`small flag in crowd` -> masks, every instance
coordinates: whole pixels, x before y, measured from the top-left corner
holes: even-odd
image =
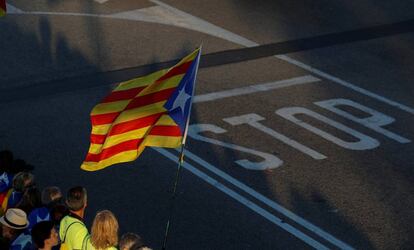
[[[168,69],[164,69],[145,76],[120,83],[111,93],[92,109],[91,114],[92,129],[90,139],[90,148],[81,168],[88,171],[99,170],[117,163],[133,161],[141,154],[146,146],[177,148],[182,144],[186,134],[194,89],[195,80],[200,58],[200,49],[197,49],[174,66]]]
[[[0,17],[5,15],[6,13],[6,1],[4,0],[0,0]]]

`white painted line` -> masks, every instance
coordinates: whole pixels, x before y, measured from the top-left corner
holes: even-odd
[[[110,0],[94,0],[94,1],[99,3],[102,4]]]
[[[346,81],[317,69],[284,55],[275,56],[280,59],[288,62],[315,74],[343,86],[351,89],[355,91],[373,98],[377,100],[385,103],[414,115],[414,108],[409,107],[405,105],[384,97],[362,88]]]
[[[348,99],[340,98],[326,100],[322,101],[314,102],[318,106],[328,110],[348,119],[360,124],[377,132],[385,136],[398,142],[403,144],[412,142],[411,140],[401,136],[388,130],[382,127],[388,126],[393,123],[396,119],[366,106]],[[361,118],[354,115],[339,108],[337,106],[348,106],[364,112],[371,115],[367,117]]]
[[[354,249],[354,248],[342,241],[336,238],[327,232],[320,228],[314,225],[308,221],[293,213],[279,204],[261,194],[257,192],[253,189],[229,175],[204,160],[191,152],[185,149],[185,156],[196,162],[201,166],[206,169],[210,171],[247,193],[256,199],[262,202],[288,218],[294,221],[298,224],[336,246],[342,249]]]
[[[379,146],[380,142],[374,138],[359,132],[345,125],[313,111],[306,108],[300,107],[285,107],[279,109],[275,111],[276,114],[309,131],[319,136],[324,139],[329,141],[343,148],[351,150],[366,150],[373,149]],[[298,118],[297,115],[305,115],[321,122],[339,130],[345,133],[354,137],[351,141],[347,141],[337,137],[328,132],[324,130],[314,126],[307,122]],[[353,139],[356,138],[357,140]]]
[[[187,162],[184,162],[183,167],[191,172],[208,183],[242,204],[255,212],[264,218],[276,225],[298,238],[310,246],[316,249],[323,249],[327,250],[329,248],[305,234],[289,224],[284,222],[279,218],[270,213],[264,209],[238,193],[227,187],[213,178],[201,171],[196,168],[192,165]],[[174,162],[178,162],[178,157],[175,155],[162,148],[152,148],[169,159]]]
[[[234,126],[246,124],[263,132],[288,145],[301,152],[313,158],[314,159],[319,160],[326,159],[327,157],[313,149],[306,146],[278,132],[262,124],[259,122],[265,120],[265,118],[259,115],[254,113],[247,114],[238,116],[223,118],[224,121]]]
[[[105,17],[105,15],[97,14],[82,13],[70,12],[52,12],[34,11],[24,11],[20,13],[10,13],[13,14],[32,15],[42,15],[61,16],[74,16],[91,17],[99,18],[101,17]]]
[[[109,15],[106,17],[112,18],[130,20],[156,23],[160,24],[178,26],[172,22],[178,18],[174,15],[171,15],[171,13],[163,8],[159,6],[152,6],[145,8],[141,9],[137,9],[123,12],[115,13]],[[185,23],[184,21],[180,23]],[[181,26],[179,27],[186,28]]]
[[[189,29],[215,36],[222,39],[233,42],[237,44],[249,47],[257,46],[258,44],[241,36],[235,34],[231,32],[197,17],[173,7],[158,0],[148,0],[151,2],[169,11],[176,18],[168,20],[173,25],[183,27],[187,27]]]
[[[6,3],[7,13],[8,14],[22,14],[25,12],[23,11],[22,10],[17,8],[10,4]]]
[[[251,85],[234,89],[205,94],[201,95],[194,96],[194,102],[196,103],[201,102],[212,101],[224,98],[237,96],[249,94],[271,90],[281,88],[297,85],[316,82],[320,81],[320,79],[307,74],[306,76],[297,77],[289,79],[271,82],[261,84]]]
[[[283,161],[279,158],[273,154],[266,153],[234,144],[221,141],[201,135],[201,133],[210,132],[215,134],[219,134],[227,132],[226,130],[213,124],[191,124],[188,129],[188,136],[195,140],[201,141],[226,148],[227,148],[233,151],[238,151],[250,154],[263,159],[264,160],[253,162],[247,159],[243,159],[235,160],[234,162],[244,168],[250,170],[260,171],[277,168],[283,165]]]

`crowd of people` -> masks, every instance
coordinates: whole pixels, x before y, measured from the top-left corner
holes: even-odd
[[[33,167],[18,159],[14,159],[12,152],[3,149],[0,153],[0,220],[1,226],[0,249],[23,250],[41,249],[82,250],[112,250],[116,249],[123,250],[151,250],[144,243],[141,237],[134,233],[126,233],[119,238],[119,225],[116,217],[111,211],[107,210],[100,211],[95,215],[90,232],[83,221],[87,202],[87,190],[82,186],[71,187],[64,198],[60,189],[55,186],[49,186],[40,191],[36,184],[33,172]]]

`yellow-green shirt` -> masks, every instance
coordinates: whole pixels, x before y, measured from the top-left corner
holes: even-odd
[[[59,234],[62,244],[66,244],[67,250],[81,250],[85,248],[85,244],[88,234],[89,236],[88,230],[80,218],[75,218],[78,216],[71,215],[67,215],[61,220],[60,225]]]

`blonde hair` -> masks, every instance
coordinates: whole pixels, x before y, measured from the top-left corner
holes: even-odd
[[[105,249],[109,247],[116,246],[118,242],[118,231],[119,227],[118,222],[116,218],[112,212],[108,210],[104,210],[97,213],[94,219],[91,230],[91,242],[93,246],[97,249]]]

